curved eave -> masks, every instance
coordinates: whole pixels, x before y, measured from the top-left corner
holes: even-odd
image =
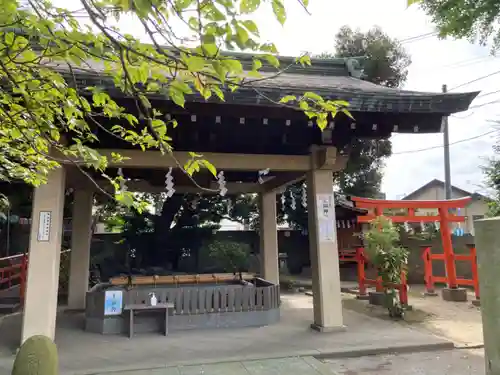
[[[442,115],[448,115],[467,110],[473,100],[480,92],[460,93],[423,93],[387,88],[347,76],[332,76],[284,74],[265,80],[246,85],[233,93],[226,89],[225,96],[226,103],[233,104],[269,106],[282,106],[279,101],[284,95],[301,95],[305,92],[312,91],[326,98],[344,100],[350,103],[349,110],[355,112],[396,113],[408,114],[417,113],[432,113]],[[75,71],[78,88],[83,89],[89,86],[99,86],[118,96],[125,95],[116,88],[111,78],[100,72],[92,73],[80,71]],[[193,95],[187,100],[197,102],[206,102],[200,95]],[[221,102],[217,98],[212,97],[209,102]],[[67,71],[59,71],[71,80]],[[152,96],[162,99],[166,96],[157,94]]]
[[[242,89],[231,95],[229,100],[243,104],[254,104],[281,105],[277,103],[283,96],[290,95],[300,95],[307,91],[312,91],[326,98],[333,100],[344,100],[349,102],[349,110],[359,112],[406,113],[434,113],[444,116],[468,110],[471,103],[480,92],[476,92],[453,94],[427,94],[427,95],[407,93],[403,95],[394,95],[385,93],[364,91],[353,92],[336,88],[328,89],[315,89],[311,87],[294,87],[292,88],[268,89],[269,88]]]

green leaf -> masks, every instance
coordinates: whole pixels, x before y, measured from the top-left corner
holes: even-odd
[[[214,177],[218,176],[217,175],[217,171],[214,165],[207,160],[201,160],[201,161],[205,167],[209,170]]]
[[[186,9],[192,4],[194,3],[194,0],[176,0],[175,3],[175,7],[177,11],[182,11]]]
[[[407,7],[409,7],[414,4],[419,3],[422,1],[420,0],[407,0]]]
[[[282,0],[272,0],[272,8],[275,16],[279,23],[283,25],[285,23],[286,19],[286,11]]]
[[[159,119],[156,119],[152,120],[152,125],[153,129],[157,132],[160,137],[161,137],[165,136],[166,132],[166,126],[165,122]]]
[[[254,58],[252,62],[252,70],[256,71],[260,69],[262,66],[262,62],[258,59]]]
[[[349,102],[342,100],[336,100],[335,103],[338,106],[348,107],[350,105]]]
[[[240,61],[239,60],[231,59],[225,59],[221,61],[221,64],[225,67],[226,67],[229,72],[234,74],[238,74],[243,72],[243,67]]]
[[[319,95],[313,92],[305,92],[303,96],[304,98],[311,99],[315,101],[323,101],[323,98]]]
[[[220,87],[216,85],[215,85],[211,87],[212,90],[220,100],[224,102],[225,100],[224,94]]]
[[[240,5],[240,12],[244,14],[247,13],[252,13],[256,11],[260,5],[261,1],[262,0],[241,0]]]
[[[14,43],[15,35],[13,32],[9,32],[4,34],[5,42],[8,46],[10,46]]]
[[[306,66],[310,66],[311,65],[311,61],[310,56],[306,54],[307,55],[299,56],[301,57],[297,58],[297,62],[304,67]]]
[[[326,128],[327,124],[327,120],[326,116],[318,116],[316,120],[318,127],[322,130],[324,130]]]
[[[227,70],[219,61],[215,60],[212,62],[212,66],[218,77],[223,84],[226,78]]]
[[[243,45],[245,45],[249,38],[248,32],[243,28],[237,24],[236,23],[235,27],[237,34],[238,41]]]
[[[211,2],[206,2],[205,4],[204,2],[203,10],[206,14],[206,18],[213,21],[222,21],[226,20],[226,15],[219,10],[215,5],[210,3]]]
[[[300,109],[304,111],[306,111],[310,108],[308,103],[305,101],[300,101],[299,106]]]
[[[341,109],[342,114],[343,113],[353,120],[355,120],[355,119],[351,113],[346,109],[344,108],[345,109]]]
[[[291,101],[295,101],[296,100],[296,96],[292,95],[288,95],[281,98],[282,99],[278,102],[283,103],[287,103]]]
[[[169,90],[169,95],[172,101],[176,104],[181,107],[184,107],[185,103],[185,98],[184,93],[180,90],[172,86],[171,86]]]
[[[185,82],[178,79],[176,80],[171,81],[170,86],[180,91],[184,94],[192,94],[192,90],[190,86]]]
[[[277,57],[273,55],[269,54],[265,54],[264,56],[263,54],[263,58],[265,58],[269,64],[276,68],[279,68],[280,64],[280,63]]]
[[[259,36],[259,31],[257,26],[254,21],[250,20],[246,20],[241,22],[248,31],[257,36]]]
[[[206,56],[213,57],[217,56],[219,50],[216,44],[214,43],[204,43],[202,46],[203,51]]]
[[[121,192],[116,194],[115,195],[115,199],[122,204],[127,207],[132,207],[134,204],[134,197],[128,192]]]
[[[184,59],[188,69],[193,72],[196,72],[201,71],[204,67],[205,63],[205,59],[201,57],[197,56],[190,56]]]

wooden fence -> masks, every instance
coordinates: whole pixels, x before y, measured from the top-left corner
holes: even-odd
[[[280,301],[279,285],[273,284],[261,279],[255,279],[253,283],[237,284],[231,285],[227,284],[195,286],[162,287],[138,288],[123,291],[123,306],[130,304],[146,304],[150,297],[150,293],[154,292],[159,303],[169,302],[174,304],[173,315],[183,315],[204,314],[226,312],[257,311],[275,309],[279,307]],[[87,315],[102,315],[104,311],[104,291],[95,291],[87,293]]]

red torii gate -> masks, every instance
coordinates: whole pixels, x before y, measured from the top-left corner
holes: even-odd
[[[350,197],[356,207],[370,210],[368,215],[358,216],[357,221],[360,223],[369,223],[378,216],[384,215],[385,216],[390,219],[395,223],[432,223],[439,222],[443,248],[443,252],[446,274],[446,280],[449,288],[458,288],[457,280],[454,250],[453,249],[449,224],[452,223],[465,221],[465,217],[456,215],[450,214],[450,209],[463,208],[471,201],[471,197],[448,200],[384,200],[356,197]],[[438,215],[415,215],[416,209],[438,209]],[[398,209],[407,211],[405,215],[385,215],[383,211],[387,209]]]

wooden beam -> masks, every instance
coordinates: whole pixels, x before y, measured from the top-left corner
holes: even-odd
[[[214,165],[219,170],[227,171],[231,170],[250,171],[256,171],[265,169],[269,169],[273,171],[306,171],[310,169],[310,155],[281,155],[259,154],[208,153],[204,153],[203,157]],[[110,167],[135,168],[167,169],[171,167],[175,168],[179,163],[182,167],[191,157],[188,152],[174,152],[172,157],[168,155],[163,155],[157,151],[98,149],[97,151],[102,155],[107,157],[110,162]],[[117,153],[127,159],[120,163],[111,163],[111,153]],[[73,164],[69,160],[68,165]]]
[[[253,183],[245,183],[227,182],[226,187],[228,190],[228,194],[257,193],[261,191],[260,185]],[[152,185],[145,181],[128,181],[127,186],[128,190],[134,192],[157,193],[165,192],[165,187],[161,186]],[[174,185],[174,188],[177,193],[206,194],[208,195],[213,194],[219,194],[217,184],[213,183],[206,190],[201,189],[193,185]]]
[[[261,185],[261,191],[266,192],[276,191],[277,193],[283,191],[286,187],[299,181],[305,178],[305,173],[289,172],[291,173],[286,173],[277,176],[273,178]]]

